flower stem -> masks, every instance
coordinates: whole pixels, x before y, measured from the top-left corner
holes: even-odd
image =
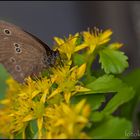
[[[92,54],[87,55],[86,60],[87,65],[86,74],[87,81],[91,78],[92,72],[92,65],[94,60],[96,56],[96,55],[92,53]]]
[[[22,139],[26,139],[25,131],[26,127],[25,127],[22,132]]]

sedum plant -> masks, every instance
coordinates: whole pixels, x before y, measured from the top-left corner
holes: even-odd
[[[43,72],[41,76],[34,79],[30,77],[27,78],[25,83],[21,84],[16,82],[11,76],[6,81],[7,85],[7,89],[4,97],[0,101],[1,106],[0,111],[0,134],[2,138],[19,138],[26,139],[24,138],[54,139],[61,138],[70,139],[111,138],[128,138],[131,136],[126,133],[132,132],[132,120],[126,115],[122,113],[122,116],[118,113],[121,109],[125,110],[125,104],[129,104],[135,96],[135,91],[123,76],[123,72],[128,66],[128,57],[119,49],[124,45],[118,42],[110,43],[112,32],[110,29],[104,31],[100,31],[97,29],[80,32],[63,39],[58,37],[54,37],[55,44],[54,45],[54,50],[58,50],[60,54],[62,64],[57,65]],[[94,67],[95,62],[99,62],[100,66],[98,69]]]

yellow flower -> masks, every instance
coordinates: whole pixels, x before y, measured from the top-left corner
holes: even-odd
[[[45,124],[47,132],[46,131],[46,136],[45,138],[53,139],[54,138],[62,138],[60,139],[68,138],[66,139],[75,138],[89,138],[83,131],[82,133],[82,129],[86,126],[88,122],[88,118],[90,113],[90,107],[85,102],[85,100],[83,100],[78,103],[78,104],[72,106],[66,105],[68,104],[61,103],[59,106],[55,105],[53,106],[55,107],[46,108],[46,122]]]
[[[51,80],[46,78],[46,77],[36,81],[32,80],[30,77],[26,79],[26,83],[24,84],[20,84],[15,81],[16,80],[11,79],[11,78],[7,80],[7,84],[9,85],[9,89],[7,92],[7,99],[1,100],[0,103],[5,105],[5,108],[3,112],[6,115],[4,116],[8,115],[10,118],[10,126],[5,130],[3,131],[8,132],[12,135],[17,132],[22,132],[23,134],[25,133],[25,129],[29,121],[36,119],[38,120],[38,125],[40,138],[41,136],[41,127],[43,123],[44,122],[40,121],[43,117],[45,109],[45,104],[47,100],[47,95],[49,95],[49,89],[50,89],[52,84],[53,84]]]
[[[57,76],[62,73],[57,73],[57,75],[53,76],[57,78],[52,81],[57,83],[62,84],[59,80],[63,80],[61,81],[67,80],[65,79],[66,77],[69,81],[67,86],[64,82],[61,86],[59,84],[58,88],[52,89],[51,87],[53,83],[51,83],[51,79],[47,79],[46,77],[39,79],[36,81],[32,80],[30,77],[26,79],[26,84],[21,85],[21,84],[17,85],[15,84],[18,88],[14,90],[13,91],[11,86],[15,81],[11,79],[9,81],[8,79],[9,87],[8,93],[9,95],[13,95],[15,96],[6,97],[10,100],[8,102],[5,100],[0,102],[6,105],[5,107],[6,109],[1,110],[3,114],[1,118],[9,123],[8,127],[4,127],[3,131],[0,131],[4,135],[9,136],[7,135],[12,136],[16,133],[18,132],[22,133],[22,138],[26,138],[25,134],[25,130],[28,124],[31,120],[36,120],[38,129],[38,138],[44,138],[44,123],[48,126],[47,129],[45,138],[48,137],[46,138],[52,137],[53,134],[55,129],[51,125],[50,128],[50,132],[49,130],[48,132],[50,123],[56,121],[54,127],[59,128],[56,132],[57,135],[53,135],[56,139],[58,134],[58,138],[67,138],[71,137],[76,138],[76,137],[83,138],[87,138],[87,135],[81,131],[86,124],[88,123],[88,119],[87,118],[89,115],[89,106],[85,104],[85,100],[80,102],[75,106],[70,106],[62,102],[63,103],[55,104],[50,104],[49,106],[49,101],[52,97],[55,98],[57,94],[63,91],[65,93],[63,98],[67,98],[66,95],[69,96],[73,94],[72,93],[80,91],[84,91],[89,90],[77,84],[78,79],[82,77],[84,73],[86,66],[85,64],[81,65],[83,66],[70,68],[71,67],[66,67],[63,69],[63,73],[67,74],[62,77],[57,77]],[[68,121],[68,117],[66,116],[73,113],[73,117],[70,117],[71,121],[70,120],[69,124],[67,129],[66,122]],[[63,132],[59,135],[57,132],[62,130],[67,132]],[[0,127],[2,127],[6,123],[2,123],[1,122]],[[72,85],[69,85],[71,81],[69,80],[74,80],[72,81]],[[60,117],[61,113],[63,113],[62,118]],[[71,93],[69,94],[67,95],[67,93]],[[47,107],[46,103],[48,103]],[[51,96],[51,98],[48,97]],[[58,79],[61,78],[63,79]],[[49,119],[50,121],[47,120]]]
[[[83,87],[79,84],[78,80],[84,75],[86,67],[86,64],[81,65],[79,68],[77,66],[70,68],[70,66],[66,66],[59,68],[59,67],[55,69],[53,69],[53,71],[54,75],[56,79],[55,83],[56,82],[58,86],[57,90],[62,91],[64,95],[64,98],[67,103],[69,102],[71,95],[72,97],[75,93],[80,92],[90,91],[89,90],[89,89]],[[59,93],[58,91],[57,93]]]
[[[113,43],[108,46],[110,49],[118,49],[122,47],[124,45],[121,43],[115,42],[117,43]]]
[[[8,108],[4,109],[1,109],[0,112],[0,121],[1,119],[0,124],[0,133],[3,137],[7,137],[8,136],[9,138],[10,134],[9,128],[11,123],[11,118],[8,114]]]
[[[86,47],[87,46],[76,45],[76,41],[79,35],[79,33],[76,33],[76,34],[72,36],[73,35],[69,35],[69,37],[65,40],[62,39],[57,37],[54,37],[55,42],[56,42],[58,46],[57,50],[58,49],[60,53],[62,53],[66,54],[66,55],[69,61],[71,58],[72,54]]]
[[[113,32],[109,29],[103,32],[101,32],[97,29],[96,28],[94,33],[94,31],[88,32],[90,31],[85,31],[83,32],[84,42],[81,46],[84,46],[82,47],[87,46],[89,48],[88,53],[90,53],[90,54],[97,48],[101,45],[102,45],[110,41],[110,37],[112,33]]]
[[[16,98],[17,95],[20,89],[20,88],[22,85],[17,82],[11,77],[8,77],[10,78],[6,80],[6,82],[8,86],[7,92],[8,94],[6,95],[8,100],[9,97],[9,99],[12,98]]]

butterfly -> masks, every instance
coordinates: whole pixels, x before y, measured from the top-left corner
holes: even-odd
[[[35,36],[28,32],[13,24],[9,23],[5,21],[0,20],[0,62],[12,76],[15,80],[21,83],[23,83],[25,78],[29,76],[36,75],[38,75],[42,70],[47,69],[50,67],[54,66],[58,57],[59,57],[59,53],[60,52],[51,50],[48,45],[47,45]]]

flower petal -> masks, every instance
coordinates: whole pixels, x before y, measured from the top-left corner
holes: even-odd
[[[59,45],[62,45],[64,42],[64,40],[60,38],[56,37],[54,37],[55,42]]]
[[[77,69],[77,77],[78,79],[82,77],[84,75],[86,68],[86,64],[87,63],[83,64]]]
[[[29,114],[25,117],[24,117],[22,121],[25,122],[29,121],[33,119],[33,115],[31,114]]]
[[[92,90],[81,86],[75,86],[77,92],[84,92]]]

